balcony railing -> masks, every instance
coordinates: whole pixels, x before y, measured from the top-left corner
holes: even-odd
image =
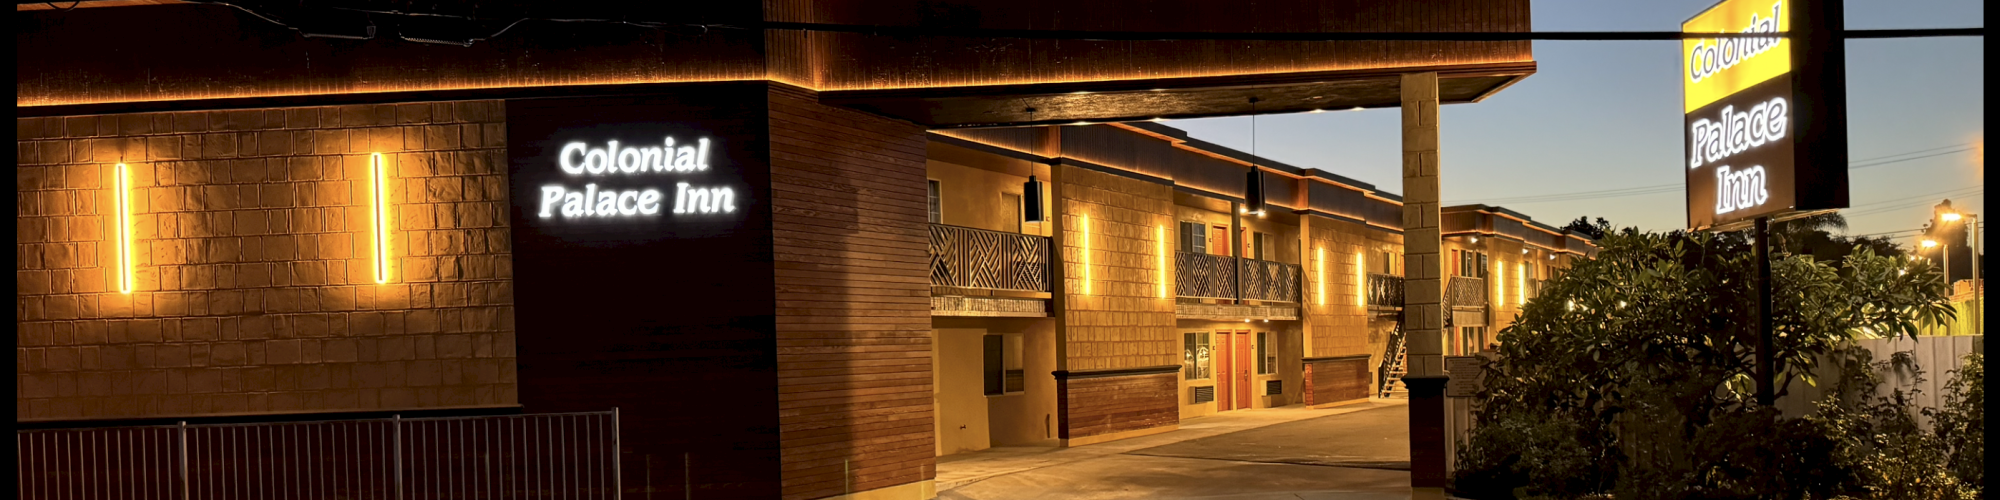
[[[1404,278],[1400,276],[1370,273],[1367,277],[1367,305],[1371,306],[1400,308],[1404,306]]]
[[[1277,302],[1295,302],[1299,301],[1301,267],[1297,265],[1208,254],[1176,252],[1175,276],[1177,296],[1189,298],[1237,299]],[[1237,291],[1239,276],[1242,289]]]
[[[1297,302],[1299,295],[1299,282],[1300,266],[1270,261],[1243,259],[1239,259],[1242,279],[1242,298],[1249,300],[1284,302]]]
[[[1481,278],[1459,276],[1450,278],[1445,291],[1444,304],[1451,307],[1483,307],[1487,305],[1488,298],[1485,280]]]
[[[930,225],[929,249],[931,262],[931,282],[934,286],[1039,292],[1052,291],[1050,276],[1050,239],[1042,236],[1011,233],[935,224]]]
[[[1233,263],[1234,258],[1227,256],[1182,252],[1176,252],[1175,277],[1177,294],[1182,297],[1201,298],[1235,299],[1235,277],[1236,267]]]

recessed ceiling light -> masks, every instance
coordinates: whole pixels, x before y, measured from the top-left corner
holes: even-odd
[[[1359,111],[1365,109],[1359,106],[1355,106],[1357,107],[1351,108],[1352,111]]]
[[[1326,110],[1322,109],[1314,109],[1309,112],[1311,113],[1322,113]]]

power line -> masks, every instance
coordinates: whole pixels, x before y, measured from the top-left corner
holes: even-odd
[[[1452,201],[1445,204],[1479,203],[1490,204],[1526,204],[1582,200],[1615,197],[1660,194],[1677,191],[1684,187],[1682,183],[1653,185],[1601,190],[1521,196],[1516,197]],[[1971,143],[1961,143],[1860,160],[1850,161],[1849,170],[1859,170],[1927,158],[1970,151],[1978,148]],[[1932,152],[1947,148],[1960,148],[1948,151]],[[1933,153],[1917,156],[1907,156],[1927,152]]]

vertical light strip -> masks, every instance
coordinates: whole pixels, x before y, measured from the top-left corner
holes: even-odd
[[[1081,225],[1083,281],[1082,291],[1083,295],[1090,295],[1092,288],[1091,249],[1091,241],[1090,220],[1087,214],[1082,214],[1080,217]]]
[[[1159,298],[1166,299],[1171,297],[1169,290],[1169,275],[1167,265],[1167,254],[1168,248],[1165,240],[1166,236],[1163,226],[1156,226],[1156,271],[1158,282],[1158,290]]]
[[[115,166],[116,211],[119,290],[124,294],[131,294],[135,288],[134,283],[133,243],[129,177],[127,164],[119,163]]]
[[[1317,304],[1322,306],[1326,305],[1325,272],[1326,264],[1324,247],[1318,247],[1315,252],[1315,257],[1314,257],[1316,268],[1314,281],[1316,290],[1317,300]]]
[[[1517,263],[1517,281],[1517,304],[1525,305],[1525,292],[1526,288],[1525,273],[1525,263]]]
[[[1364,252],[1357,251],[1355,259],[1357,284],[1356,282],[1357,300],[1357,305],[1365,310],[1367,304],[1366,300],[1367,286],[1367,270],[1364,259]]]
[[[371,158],[371,184],[374,239],[374,275],[376,283],[387,283],[389,274],[388,264],[389,254],[388,244],[389,239],[386,192],[386,174],[381,153],[372,153]]]

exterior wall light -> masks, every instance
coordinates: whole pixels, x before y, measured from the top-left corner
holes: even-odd
[[[1158,297],[1164,299],[1171,298],[1169,287],[1166,237],[1163,226],[1156,226],[1155,236],[1156,246],[1156,271],[1158,286]]]
[[[134,289],[134,270],[132,220],[128,166],[122,162],[115,165],[116,227],[118,240],[117,249],[119,289],[122,294],[131,294]]]
[[[1356,271],[1356,277],[1357,305],[1364,309],[1367,307],[1367,274],[1363,252],[1358,251],[1355,255]]]
[[[381,153],[372,153],[370,169],[372,225],[373,235],[374,279],[377,284],[387,283],[389,279],[389,245],[388,210],[386,178],[386,167]]]
[[[1082,290],[1082,295],[1090,295],[1092,290],[1091,248],[1090,225],[1090,220],[1087,214],[1079,215],[1080,222],[1082,249],[1081,255],[1083,279]]]

